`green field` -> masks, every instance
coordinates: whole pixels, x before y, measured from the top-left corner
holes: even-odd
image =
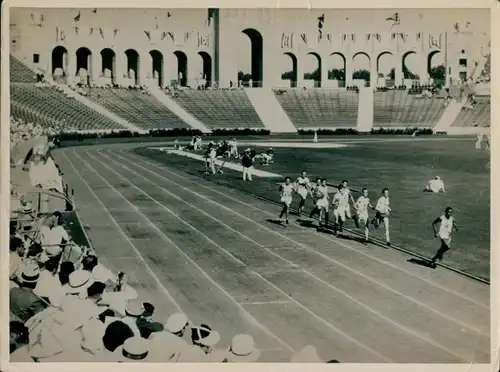
[[[326,177],[329,183],[336,184],[346,178],[353,189],[369,188],[372,203],[376,201],[381,189],[385,187],[390,188],[392,213],[391,226],[391,240],[395,244],[430,258],[439,245],[433,234],[431,224],[434,219],[441,214],[446,206],[453,206],[460,231],[454,234],[454,249],[444,259],[444,263],[485,279],[489,280],[490,220],[490,178],[488,166],[488,153],[474,149],[474,140],[454,139],[430,141],[423,138],[402,142],[389,141],[382,138],[378,141],[347,141],[348,147],[335,149],[275,148],[275,164],[265,167],[265,171],[296,177],[303,170],[307,171],[310,178]],[[226,169],[225,173],[211,176],[217,182],[278,201],[276,180],[255,177],[252,183],[241,181],[241,173]],[[142,147],[133,150],[137,153],[203,176],[204,166],[202,162]],[[421,192],[427,181],[437,175],[443,179],[447,190],[446,194],[431,194]],[[373,232],[374,236],[382,238],[384,233],[381,229]],[[346,228],[354,227],[354,223],[348,222]],[[294,207],[299,200],[295,198]]]

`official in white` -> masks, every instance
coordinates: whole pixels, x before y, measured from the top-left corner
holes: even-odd
[[[242,159],[243,175],[243,179],[245,182],[248,178],[248,181],[252,181],[253,160],[252,156],[251,155],[251,149],[247,148],[244,152]]]
[[[239,156],[238,152],[238,148],[236,138],[232,138],[230,142],[229,141],[230,149],[230,157],[232,156],[236,158],[240,157]]]
[[[451,207],[447,207],[444,214],[434,220],[432,225],[436,238],[440,239],[441,243],[440,247],[432,259],[431,262],[432,267],[436,268],[436,260],[442,261],[444,253],[451,249],[451,235],[453,230],[458,231],[453,214],[453,210]],[[437,225],[439,225],[439,230],[437,230]]]
[[[424,192],[432,192],[434,193],[445,192],[445,188],[444,183],[440,178],[439,176],[436,176],[428,182],[425,189],[424,188]]]

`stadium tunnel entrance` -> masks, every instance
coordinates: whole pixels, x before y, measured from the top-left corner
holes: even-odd
[[[263,38],[260,32],[252,28],[248,28],[242,31],[244,34],[248,36],[251,42],[251,65],[252,87],[261,87],[263,83]]]

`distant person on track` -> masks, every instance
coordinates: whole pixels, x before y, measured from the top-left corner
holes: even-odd
[[[292,202],[292,196],[294,189],[293,185],[291,181],[290,177],[286,177],[285,180],[284,184],[281,185],[279,190],[280,192],[281,199],[280,200],[283,205],[283,207],[279,216],[279,220],[282,221],[283,216],[285,216],[285,224],[289,224],[288,218],[290,206]]]
[[[313,143],[318,143],[318,136],[317,131],[314,131]]]
[[[444,183],[440,178],[439,176],[435,176],[434,179],[430,180],[423,191],[426,192],[438,193],[441,192],[445,193],[445,190]]]
[[[317,214],[319,214],[319,226],[321,226],[321,221],[322,213],[324,216],[324,226],[328,226],[329,216],[329,202],[328,191],[327,180],[323,178],[320,185],[316,187],[315,192],[316,205],[314,209],[310,212],[310,218],[313,218]]]
[[[320,213],[320,209],[316,209],[318,199],[320,197],[318,188],[321,187],[321,178],[316,178],[316,182],[315,183],[312,187],[311,189],[311,193],[313,200],[314,206],[315,206],[311,212],[310,217],[311,218],[313,218],[314,215]]]
[[[354,219],[357,228],[359,228],[361,224],[364,226],[365,238],[365,244],[369,243],[369,215],[368,208],[374,209],[374,207],[372,206],[368,196],[368,192],[367,188],[362,188],[362,195],[356,200],[355,206],[357,213]]]
[[[391,211],[390,205],[389,194],[389,189],[385,187],[382,191],[382,195],[379,198],[375,207],[376,215],[372,222],[375,228],[378,228],[383,222],[385,229],[385,234],[386,242],[387,246],[391,246],[390,238],[389,225],[389,215]]]
[[[444,253],[451,249],[451,235],[453,230],[458,231],[453,214],[453,210],[451,207],[447,207],[444,214],[433,221],[432,225],[436,238],[439,238],[441,242],[441,246],[431,260],[431,264],[433,268],[436,268],[436,260],[442,261]],[[439,230],[437,230],[437,226],[439,223]]]
[[[251,155],[251,151],[248,147],[244,152],[242,159],[243,175],[243,180],[246,181],[252,181],[252,180],[253,159]]]
[[[301,198],[299,203],[298,210],[298,216],[300,217],[301,212],[302,212],[308,195],[311,191],[311,184],[306,172],[304,171],[296,180],[294,184],[295,188],[295,190],[300,197]]]
[[[229,143],[230,147],[230,152],[229,157],[233,156],[233,157],[237,159],[239,158],[238,149],[236,138],[232,138]]]
[[[216,146],[212,143],[214,142],[210,142],[207,149],[206,156],[206,169],[205,173],[209,173],[209,169],[212,174],[216,173],[215,167],[215,163],[217,154]]]

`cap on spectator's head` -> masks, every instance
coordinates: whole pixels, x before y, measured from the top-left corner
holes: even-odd
[[[89,272],[80,269],[72,272],[69,276],[69,293],[76,294],[86,291],[88,287],[93,283],[92,278]]]
[[[139,336],[136,336],[126,339],[122,346],[117,348],[114,352],[118,354],[118,362],[125,362],[144,361],[147,357],[149,353],[149,347],[150,341],[147,340]]]
[[[259,358],[261,354],[259,350],[255,349],[253,337],[245,334],[241,334],[233,337],[229,351],[226,359],[230,362],[254,362]]]
[[[216,345],[220,340],[220,334],[216,331],[212,330],[209,326],[203,324],[196,327],[192,327],[191,330],[192,338],[192,342],[199,345],[212,347]]]
[[[165,327],[166,330],[172,333],[177,333],[183,330],[187,325],[188,324],[188,320],[187,316],[183,313],[175,313],[170,316],[167,320]]]
[[[32,284],[37,282],[39,278],[40,270],[38,266],[35,262],[31,261],[27,261],[24,265],[21,270],[20,279],[22,283]]]
[[[134,299],[132,300],[128,300],[127,303],[125,311],[128,316],[138,317],[142,315],[143,314],[145,310],[142,301],[141,301]]]

